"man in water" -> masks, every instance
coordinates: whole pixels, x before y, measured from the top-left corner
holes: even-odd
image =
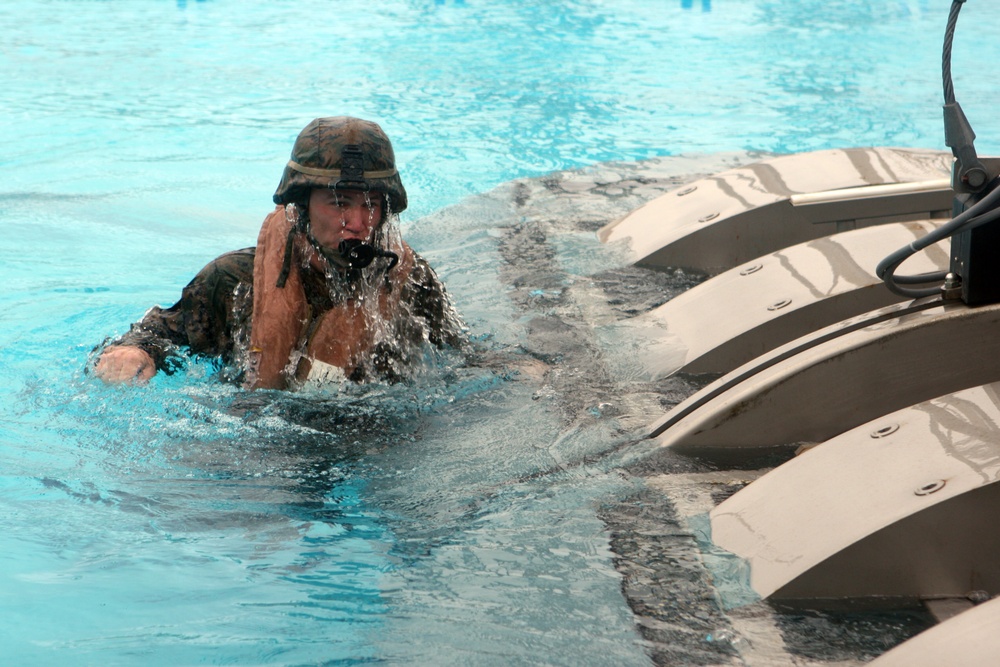
[[[256,247],[228,253],[211,262],[185,287],[180,300],[169,309],[153,307],[130,331],[104,348],[94,367],[95,375],[109,382],[146,382],[159,370],[170,371],[178,365],[181,347],[194,354],[220,358],[250,388],[290,389],[310,381],[382,379],[390,382],[403,378],[418,363],[425,345],[460,348],[465,344],[461,322],[433,269],[402,240],[394,222],[407,203],[389,139],[376,123],[348,117],[316,118],[299,134],[273,200],[277,206],[261,226]]]

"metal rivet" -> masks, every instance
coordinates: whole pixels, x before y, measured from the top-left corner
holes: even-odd
[[[870,437],[876,439],[886,437],[897,431],[899,428],[899,424],[892,424],[880,428],[870,433]]]
[[[920,496],[929,495],[938,491],[944,487],[946,483],[945,480],[938,480],[924,485],[914,491],[915,495]]]
[[[707,222],[719,217],[720,213],[716,212],[704,216],[698,219],[698,222]]]
[[[697,186],[690,186],[676,193],[677,196],[684,196],[693,192],[697,189]]]
[[[784,299],[777,302],[767,307],[768,311],[773,311],[778,310],[787,306],[791,303],[791,299]]]
[[[745,276],[750,275],[764,268],[762,264],[756,264],[743,269],[740,273],[741,276]]]

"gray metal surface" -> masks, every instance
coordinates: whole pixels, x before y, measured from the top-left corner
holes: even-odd
[[[626,243],[636,263],[659,268],[673,267],[714,274],[788,246],[851,229],[906,220],[948,217],[953,196],[948,180],[952,159],[949,153],[925,150],[888,148],[858,148],[821,151],[777,157],[700,180],[666,194],[601,229],[598,236],[606,243]],[[862,187],[844,199],[841,189]],[[895,184],[911,184],[896,188],[875,187]]]
[[[784,249],[720,274],[679,295],[654,310],[622,323],[619,328],[628,329],[626,340],[636,340],[636,358],[640,366],[655,379],[678,372],[723,374],[785,343],[839,321],[901,301],[902,297],[892,294],[874,274],[874,267],[885,255],[929,233],[937,224],[931,221],[914,221],[845,232]],[[916,274],[948,268],[948,249],[939,244],[913,257],[906,265],[906,272]]]
[[[900,598],[961,597],[974,590],[1000,593],[1000,532],[994,527],[1000,501],[1000,384],[991,384],[946,395],[876,419],[809,450],[752,483],[711,511],[713,543],[750,561],[751,587],[764,598],[793,600],[816,600]]]
[[[984,603],[965,612],[943,624],[930,629],[884,654],[870,663],[871,667],[993,667],[1000,664],[1000,634],[996,631],[1000,624],[1000,598]]]
[[[1000,304],[971,309],[960,302],[926,301],[891,306],[814,332],[764,355],[722,377],[690,397],[649,428],[661,446],[707,457],[724,457],[743,450],[807,442],[821,442],[878,416],[940,395],[1000,379]]]

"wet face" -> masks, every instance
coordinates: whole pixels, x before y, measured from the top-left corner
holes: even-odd
[[[318,243],[327,249],[336,250],[342,240],[353,239],[369,243],[383,216],[382,196],[377,193],[370,193],[354,190],[346,190],[312,189],[309,201],[309,214],[311,233]]]

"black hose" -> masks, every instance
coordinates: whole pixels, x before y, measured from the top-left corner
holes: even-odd
[[[894,272],[904,261],[914,254],[961,231],[965,231],[1000,218],[1000,188],[998,183],[994,183],[993,188],[983,199],[948,222],[935,230],[892,253],[881,261],[876,268],[876,276],[882,279],[891,291],[901,296],[912,298],[920,298],[940,293],[940,287],[916,289],[901,288],[899,284],[916,284],[944,279],[945,272],[908,276],[895,277]]]
[[[945,36],[942,60],[942,79],[943,83],[945,104],[950,104],[955,102],[955,97],[953,83],[951,73],[951,65],[952,45],[957,23],[958,17],[961,7],[965,0],[953,0],[949,15]]]
[[[978,161],[973,144],[975,136],[955,98],[951,69],[952,47],[959,13],[966,0],[953,0],[946,29],[942,57],[942,76],[945,105],[945,128],[946,144],[952,147],[956,160],[956,169],[962,172],[963,179],[969,177],[970,173],[980,178],[980,182],[973,184],[975,190],[984,189],[988,194],[977,203],[942,226],[884,258],[876,267],[876,276],[883,280],[890,291],[903,297],[916,298],[932,296],[940,292],[940,286],[915,289],[907,288],[902,286],[944,281],[948,273],[944,271],[907,276],[895,276],[895,271],[909,257],[929,246],[958,233],[1000,218],[1000,210],[995,209],[1000,202],[1000,188],[997,180],[985,185],[985,172]]]

